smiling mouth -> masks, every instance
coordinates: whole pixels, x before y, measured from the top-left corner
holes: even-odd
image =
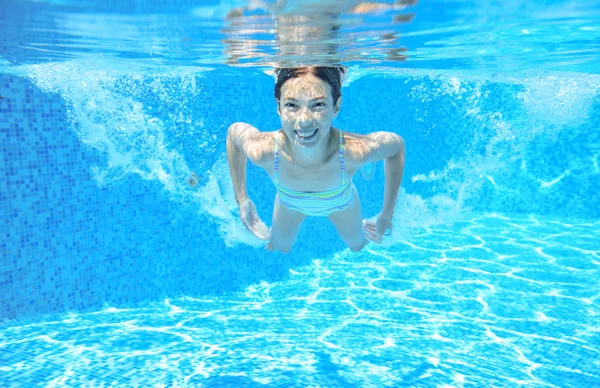
[[[319,129],[317,128],[312,131],[304,131],[300,132],[298,131],[294,131],[295,134],[297,138],[303,141],[307,141],[313,139],[316,135]]]

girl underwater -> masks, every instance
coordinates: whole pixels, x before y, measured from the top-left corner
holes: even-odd
[[[379,243],[382,237],[392,226],[391,222],[404,170],[405,146],[402,137],[392,132],[377,132],[365,135],[348,132],[332,127],[331,122],[339,113],[342,105],[341,86],[343,69],[339,67],[301,67],[297,68],[282,68],[276,71],[277,79],[274,92],[282,125],[281,129],[270,132],[261,132],[250,124],[238,122],[229,127],[227,135],[227,155],[236,198],[240,211],[240,218],[250,232],[267,242],[266,250],[287,253],[292,249],[303,221],[308,216],[327,217],[333,224],[341,238],[352,251],[359,251],[370,241]],[[383,208],[375,220],[362,219],[360,199],[352,179],[361,166],[384,159],[385,181]],[[258,215],[254,204],[247,194],[246,179],[246,168],[247,158],[266,171],[277,189],[271,228],[267,227]]]

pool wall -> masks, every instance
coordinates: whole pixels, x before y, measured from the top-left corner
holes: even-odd
[[[275,254],[244,245],[227,246],[213,220],[189,203],[176,202],[157,180],[145,180],[132,173],[111,184],[100,187],[90,174],[93,166],[108,162],[102,152],[83,145],[68,118],[69,105],[60,94],[45,94],[29,80],[6,74],[0,76],[0,263],[0,321],[27,319],[50,313],[64,313],[130,305],[170,297],[211,295],[240,290],[255,282],[280,280],[293,268],[345,249],[332,227],[324,218],[307,220],[291,255]],[[544,114],[537,111],[534,120],[523,104],[525,87],[506,83],[463,82],[463,89],[449,90],[453,80],[424,77],[386,78],[365,76],[344,89],[344,109],[335,123],[342,128],[362,133],[386,129],[403,135],[407,146],[407,161],[403,186],[413,200],[420,195],[436,214],[435,196],[460,200],[462,212],[536,213],[561,217],[597,219],[600,215],[600,173],[598,169],[600,108],[597,94],[592,96],[581,117],[573,121],[544,121]],[[179,150],[192,169],[202,157],[208,166],[225,152],[224,137],[227,126],[236,121],[247,121],[265,130],[277,129],[278,121],[272,96],[273,79],[267,76],[222,75],[198,77],[205,97],[188,107],[203,118],[205,128],[217,135],[210,139],[214,152],[186,146]],[[249,191],[265,221],[269,224],[274,190],[266,174],[250,166],[249,171]],[[381,205],[384,175],[380,164],[374,179],[368,182],[359,177],[354,180],[361,195],[365,216],[373,215]],[[167,133],[170,145],[192,144],[192,139]],[[532,130],[549,129],[532,137]]]

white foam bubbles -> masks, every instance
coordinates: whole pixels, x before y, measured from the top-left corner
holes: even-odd
[[[80,140],[83,144],[100,152],[106,158],[106,163],[93,166],[92,173],[100,187],[115,182],[132,173],[146,180],[158,180],[169,193],[176,195],[184,189],[185,179],[191,172],[182,156],[175,150],[170,148],[165,139],[165,130],[161,120],[151,115],[145,108],[142,102],[118,93],[115,86],[125,75],[116,69],[75,62],[64,62],[25,66],[21,68],[39,88],[48,93],[58,93],[64,98],[67,104],[68,117]]]
[[[523,81],[525,89],[519,96],[531,119],[538,125],[533,128],[537,131],[547,131],[550,125],[554,131],[563,127],[579,125],[587,120],[595,97],[600,93],[600,76],[588,74],[564,73],[528,76]]]
[[[444,137],[453,136],[457,130],[464,141],[443,167],[404,178],[419,184],[419,195],[400,193],[394,225],[405,229],[393,234],[395,240],[407,237],[409,228],[428,227],[438,224],[447,224],[464,218],[482,198],[483,189],[487,186],[502,196],[517,196],[521,195],[514,189],[528,180],[536,181],[537,177],[519,176],[516,166],[528,156],[528,152],[541,140],[550,142],[558,131],[576,127],[588,120],[594,100],[600,91],[600,77],[586,74],[563,74],[542,72],[504,75],[495,74],[493,78],[466,72],[430,72],[414,73],[411,78],[420,80],[412,88],[409,96],[415,106],[437,104],[441,101],[451,104],[456,127],[438,136]],[[515,99],[505,108],[512,114],[506,118],[502,111],[491,110],[487,101],[491,83],[504,85],[505,91],[513,91],[502,97]],[[428,124],[426,115],[419,121],[425,128]],[[401,72],[396,77],[406,77],[407,73]],[[515,113],[524,120],[514,120]]]
[[[202,204],[201,208],[213,219],[218,226],[221,235],[224,239],[227,246],[233,246],[241,243],[257,247],[263,246],[265,242],[251,234],[245,227],[239,218],[238,208],[234,192],[233,184],[230,177],[230,172],[226,156],[222,155],[212,167],[207,177],[207,181],[203,189],[199,192],[198,196]]]
[[[247,231],[234,213],[237,208],[226,160],[222,156],[209,172],[197,171],[203,177],[197,190],[190,190],[188,179],[194,173],[183,156],[182,151],[169,143],[169,131],[174,131],[173,125],[181,125],[189,131],[194,130],[201,135],[199,146],[213,153],[215,136],[204,129],[202,119],[193,119],[186,105],[201,90],[196,81],[198,75],[196,69],[174,69],[170,72],[150,73],[142,69],[119,69],[111,63],[75,61],[22,66],[11,70],[13,74],[21,76],[25,75],[44,92],[52,94],[57,93],[66,101],[67,117],[81,142],[86,146],[98,151],[103,161],[91,167],[91,174],[99,186],[113,185],[125,177],[132,174],[144,180],[156,182],[166,191],[171,200],[198,206],[200,214],[208,215],[216,224],[221,235],[229,246],[241,243],[257,246],[265,244]],[[152,93],[164,107],[162,119],[169,119],[170,127],[153,113],[160,109],[145,105],[147,93]]]

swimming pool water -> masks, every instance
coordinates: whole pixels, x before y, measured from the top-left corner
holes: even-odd
[[[275,283],[260,282],[240,292],[217,297],[168,299],[134,308],[106,308],[98,312],[61,314],[0,329],[0,355],[5,361],[0,371],[3,387],[21,386],[21,382],[43,383],[47,386],[277,386],[453,387],[486,386],[594,387],[600,382],[600,310],[598,306],[600,273],[600,222],[573,223],[545,217],[486,214],[446,227],[429,228],[416,233],[409,241],[385,248],[371,246],[360,254],[343,251],[328,257],[318,257],[309,265],[291,270],[288,279]]]
[[[372,3],[350,12],[353,1],[328,1],[329,12],[346,3],[348,9],[338,18],[318,19],[321,1],[182,1],[5,0],[0,8],[0,371],[0,387],[348,387],[600,387],[600,75],[598,46],[600,13],[598,1],[511,0],[496,4],[483,0],[400,1],[382,0],[383,8],[362,14]],[[280,128],[273,98],[273,65],[322,62],[347,65],[341,112],[334,125],[363,134],[385,129],[402,135],[407,145],[406,167],[391,237],[356,254],[348,251],[326,219],[308,218],[290,255],[270,254],[240,224],[224,152],[226,128],[235,121],[246,121],[265,131]],[[275,192],[265,173],[249,165],[248,190],[262,218],[269,224]],[[354,178],[366,218],[381,210],[384,177],[382,164],[377,165],[373,179]],[[193,173],[199,178],[196,188],[187,183]]]

